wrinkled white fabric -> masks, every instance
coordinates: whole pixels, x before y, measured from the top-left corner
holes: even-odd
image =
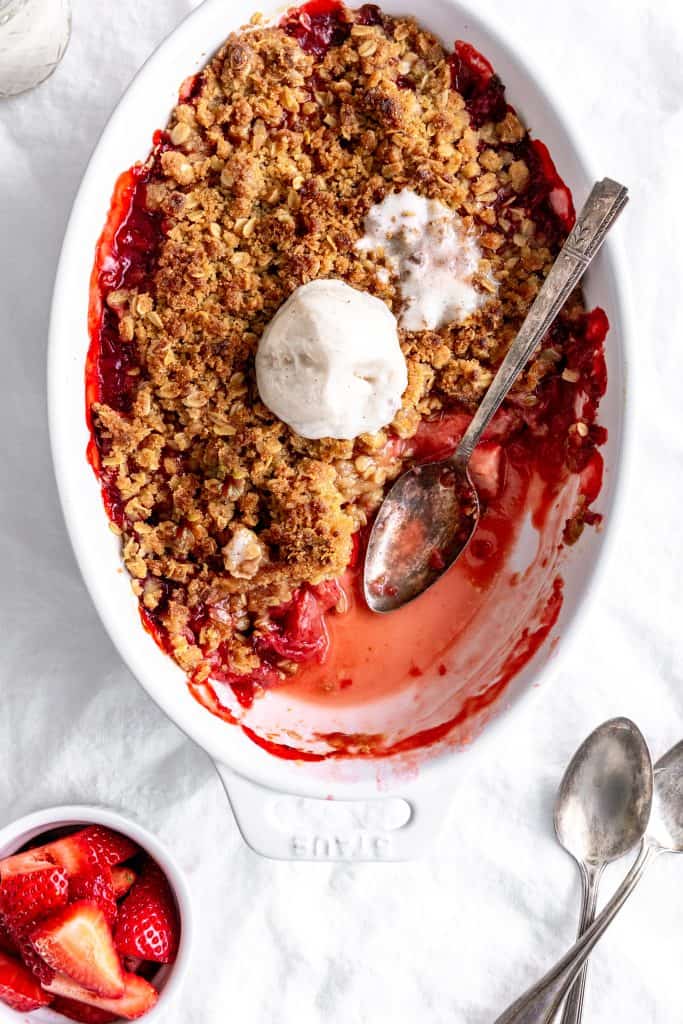
[[[31,94],[0,104],[0,426],[2,465],[0,497],[0,822],[33,809],[67,801],[102,802],[136,815],[174,847],[194,886],[200,919],[191,983],[167,1024],[362,1024],[487,1024],[570,943],[577,919],[578,880],[574,865],[553,839],[550,806],[570,753],[595,725],[616,713],[630,715],[640,724],[657,756],[683,735],[682,531],[683,453],[680,388],[682,247],[683,21],[675,0],[647,3],[530,0],[511,9],[506,0],[488,0],[481,11],[516,50],[538,67],[584,143],[596,175],[610,174],[629,183],[633,199],[618,230],[627,248],[635,322],[638,421],[627,513],[591,611],[563,660],[559,678],[540,691],[485,757],[468,761],[441,839],[425,863],[393,866],[338,866],[268,863],[242,844],[211,763],[156,708],[128,674],[98,621],[74,563],[58,505],[48,449],[44,380],[48,306],[62,233],[86,161],[120,92],[158,41],[193,5],[190,0],[142,3],[137,0],[74,0],[74,36],[66,60],[51,80]],[[594,956],[586,1007],[586,1024],[675,1024],[682,1018],[679,984],[683,907],[683,863],[669,857],[656,864]]]

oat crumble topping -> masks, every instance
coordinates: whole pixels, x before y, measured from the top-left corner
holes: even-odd
[[[298,659],[258,644],[273,628],[272,612],[287,605],[301,586],[324,586],[342,574],[352,558],[353,538],[377,509],[386,487],[408,462],[417,428],[446,409],[474,410],[544,279],[570,224],[538,185],[540,157],[494,76],[479,93],[438,40],[410,19],[364,14],[347,10],[324,53],[304,49],[298,21],[234,33],[180,100],[145,169],[143,192],[148,225],[158,233],[158,245],[143,274],[104,294],[123,386],[102,393],[91,409],[100,471],[116,498],[123,556],[142,606],[165,635],[168,649],[181,667],[200,681],[217,672],[230,679],[267,669],[269,681],[295,672]],[[350,441],[304,440],[275,418],[260,401],[255,387],[254,352],[265,326],[297,286],[317,278],[337,278],[381,298],[398,317],[401,287],[389,264],[357,248],[369,208],[405,188],[455,211],[484,254],[475,283],[487,301],[465,322],[400,335],[410,380],[391,428]],[[585,313],[579,291],[565,309],[555,338],[530,362],[507,405],[512,423],[525,430],[548,430],[531,416],[542,384],[549,376],[576,389],[580,371],[569,368],[563,344]],[[599,443],[591,422],[589,438],[576,428],[575,446]],[[340,594],[327,588],[324,606],[332,607]]]

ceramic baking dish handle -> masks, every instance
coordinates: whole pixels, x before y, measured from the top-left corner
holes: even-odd
[[[430,847],[442,824],[448,807],[441,793],[428,792],[406,798],[397,793],[391,795],[405,801],[411,814],[405,824],[393,829],[326,828],[302,822],[300,827],[285,826],[275,821],[274,806],[284,795],[238,775],[225,765],[217,763],[216,767],[224,785],[241,834],[249,847],[262,856],[280,860],[358,862],[403,861],[417,859]],[[319,812],[314,815],[316,821],[323,819],[326,800],[318,800]]]

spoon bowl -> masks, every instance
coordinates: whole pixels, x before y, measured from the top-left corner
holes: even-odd
[[[414,467],[399,478],[390,490],[380,509],[369,540],[364,570],[364,589],[369,607],[376,612],[389,612],[416,597],[427,589],[448,569],[464,550],[476,529],[480,514],[479,500],[467,467],[453,463],[435,462]]]
[[[652,815],[648,831],[648,839],[652,848],[664,852],[679,853],[683,852],[683,741],[681,741],[657,762],[655,769],[655,785]]]
[[[559,790],[554,816],[555,829],[560,843],[581,864],[603,866],[625,855],[641,840],[647,828],[653,800],[653,771],[650,755],[644,738],[635,724],[626,718],[615,718],[598,727],[584,742],[574,756],[566,771]]]

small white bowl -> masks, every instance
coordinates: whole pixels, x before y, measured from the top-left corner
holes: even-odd
[[[190,889],[184,873],[167,847],[153,834],[135,822],[114,811],[94,806],[69,805],[49,808],[28,815],[0,829],[0,859],[12,855],[33,839],[48,831],[82,825],[99,824],[129,837],[155,860],[166,876],[174,895],[179,914],[181,930],[179,947],[175,962],[161,968],[153,982],[159,990],[159,1002],[141,1019],[150,1024],[159,1024],[164,1018],[172,1001],[178,997],[189,970],[194,924]],[[29,1014],[19,1014],[0,1002],[0,1021],[15,1024],[21,1020],[31,1024],[57,1024],[68,1019],[46,1008]]]

